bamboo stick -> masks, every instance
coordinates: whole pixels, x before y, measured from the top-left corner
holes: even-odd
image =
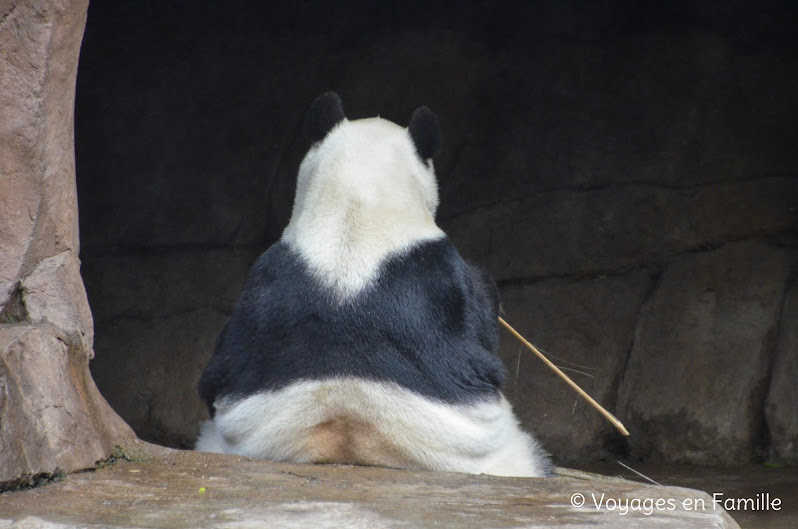
[[[624,436],[630,436],[629,432],[617,418],[598,403],[554,364],[533,345],[528,341],[501,317],[497,318],[501,324],[558,375],[595,408]]]

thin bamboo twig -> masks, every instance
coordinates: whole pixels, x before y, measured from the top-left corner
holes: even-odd
[[[533,345],[528,341],[501,317],[497,320],[520,341],[537,356],[549,367],[595,408],[624,436],[629,436],[629,432],[617,418],[598,403],[580,387],[573,381],[559,368],[554,364]]]
[[[618,464],[634,473],[655,485],[661,486],[661,484],[652,479],[618,460],[615,460]]]

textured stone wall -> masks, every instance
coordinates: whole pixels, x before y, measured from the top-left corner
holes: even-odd
[[[34,1],[0,2],[0,485],[10,481],[23,482],[33,476],[90,467],[111,453],[115,443],[134,435],[101,397],[89,373],[88,365],[93,353],[93,321],[80,273],[77,204],[73,140],[73,114],[77,65],[88,1]]]
[[[616,3],[516,2],[328,6],[324,2],[268,7],[246,2],[223,12],[212,2],[148,4],[143,10],[126,3],[96,3],[91,6],[78,83],[77,146],[84,274],[97,325],[95,378],[112,405],[147,439],[188,447],[204,411],[195,393],[196,382],[254,258],[280,235],[290,213],[296,168],[307,146],[298,134],[302,116],[313,97],[329,88],[339,91],[351,118],[380,115],[402,123],[422,103],[437,113],[444,129],[444,150],[436,162],[441,190],[440,222],[466,256],[484,265],[500,283],[507,318],[627,424],[633,435],[626,440],[508,335],[502,335],[501,355],[508,369],[507,392],[523,421],[561,462],[620,457],[719,464],[761,460],[798,463],[796,273],[798,269],[798,97],[798,9],[790,2]]]

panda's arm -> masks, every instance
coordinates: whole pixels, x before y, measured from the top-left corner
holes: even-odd
[[[474,263],[467,262],[469,270],[469,275],[474,283],[477,294],[489,309],[491,320],[497,320],[499,316],[500,304],[500,294],[497,286],[491,275],[486,271]]]
[[[472,305],[472,316],[478,337],[483,346],[494,354],[498,354],[498,321],[500,306],[500,296],[498,288],[492,277],[484,270],[475,264],[467,262],[469,289],[473,296]]]
[[[500,298],[498,289],[493,279],[486,271],[471,263],[465,262],[464,272],[465,288],[468,300],[466,313],[467,331],[468,338],[475,347],[469,348],[473,355],[470,359],[467,379],[481,387],[498,389],[503,386],[505,378],[505,369],[498,355],[499,341],[499,326],[498,322]]]
[[[234,392],[248,382],[245,378],[252,375],[246,368],[250,356],[249,352],[253,349],[252,340],[257,340],[256,331],[258,326],[269,318],[269,314],[274,312],[271,307],[270,287],[275,280],[274,270],[281,270],[279,259],[283,250],[276,244],[261,255],[251,270],[245,283],[233,314],[221,332],[216,342],[213,355],[202,374],[199,383],[199,392],[208,409],[212,418],[214,414],[214,402],[221,396]]]
[[[223,378],[223,371],[219,363],[220,358],[217,354],[223,342],[229,326],[229,321],[221,332],[216,342],[214,350],[214,355],[208,365],[204,370],[199,381],[199,392],[200,396],[205,403],[212,419],[214,415],[214,408],[213,404],[218,394]]]

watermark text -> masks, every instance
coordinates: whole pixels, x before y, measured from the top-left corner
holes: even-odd
[[[659,512],[666,512],[679,510],[688,511],[707,511],[724,510],[732,512],[739,511],[779,511],[782,507],[782,500],[765,491],[749,497],[734,497],[718,492],[712,493],[709,498],[702,496],[682,498],[664,497],[641,497],[613,496],[603,493],[592,492],[583,494],[578,492],[571,495],[570,502],[573,507],[580,508],[586,508],[625,515],[633,513],[649,516]]]

